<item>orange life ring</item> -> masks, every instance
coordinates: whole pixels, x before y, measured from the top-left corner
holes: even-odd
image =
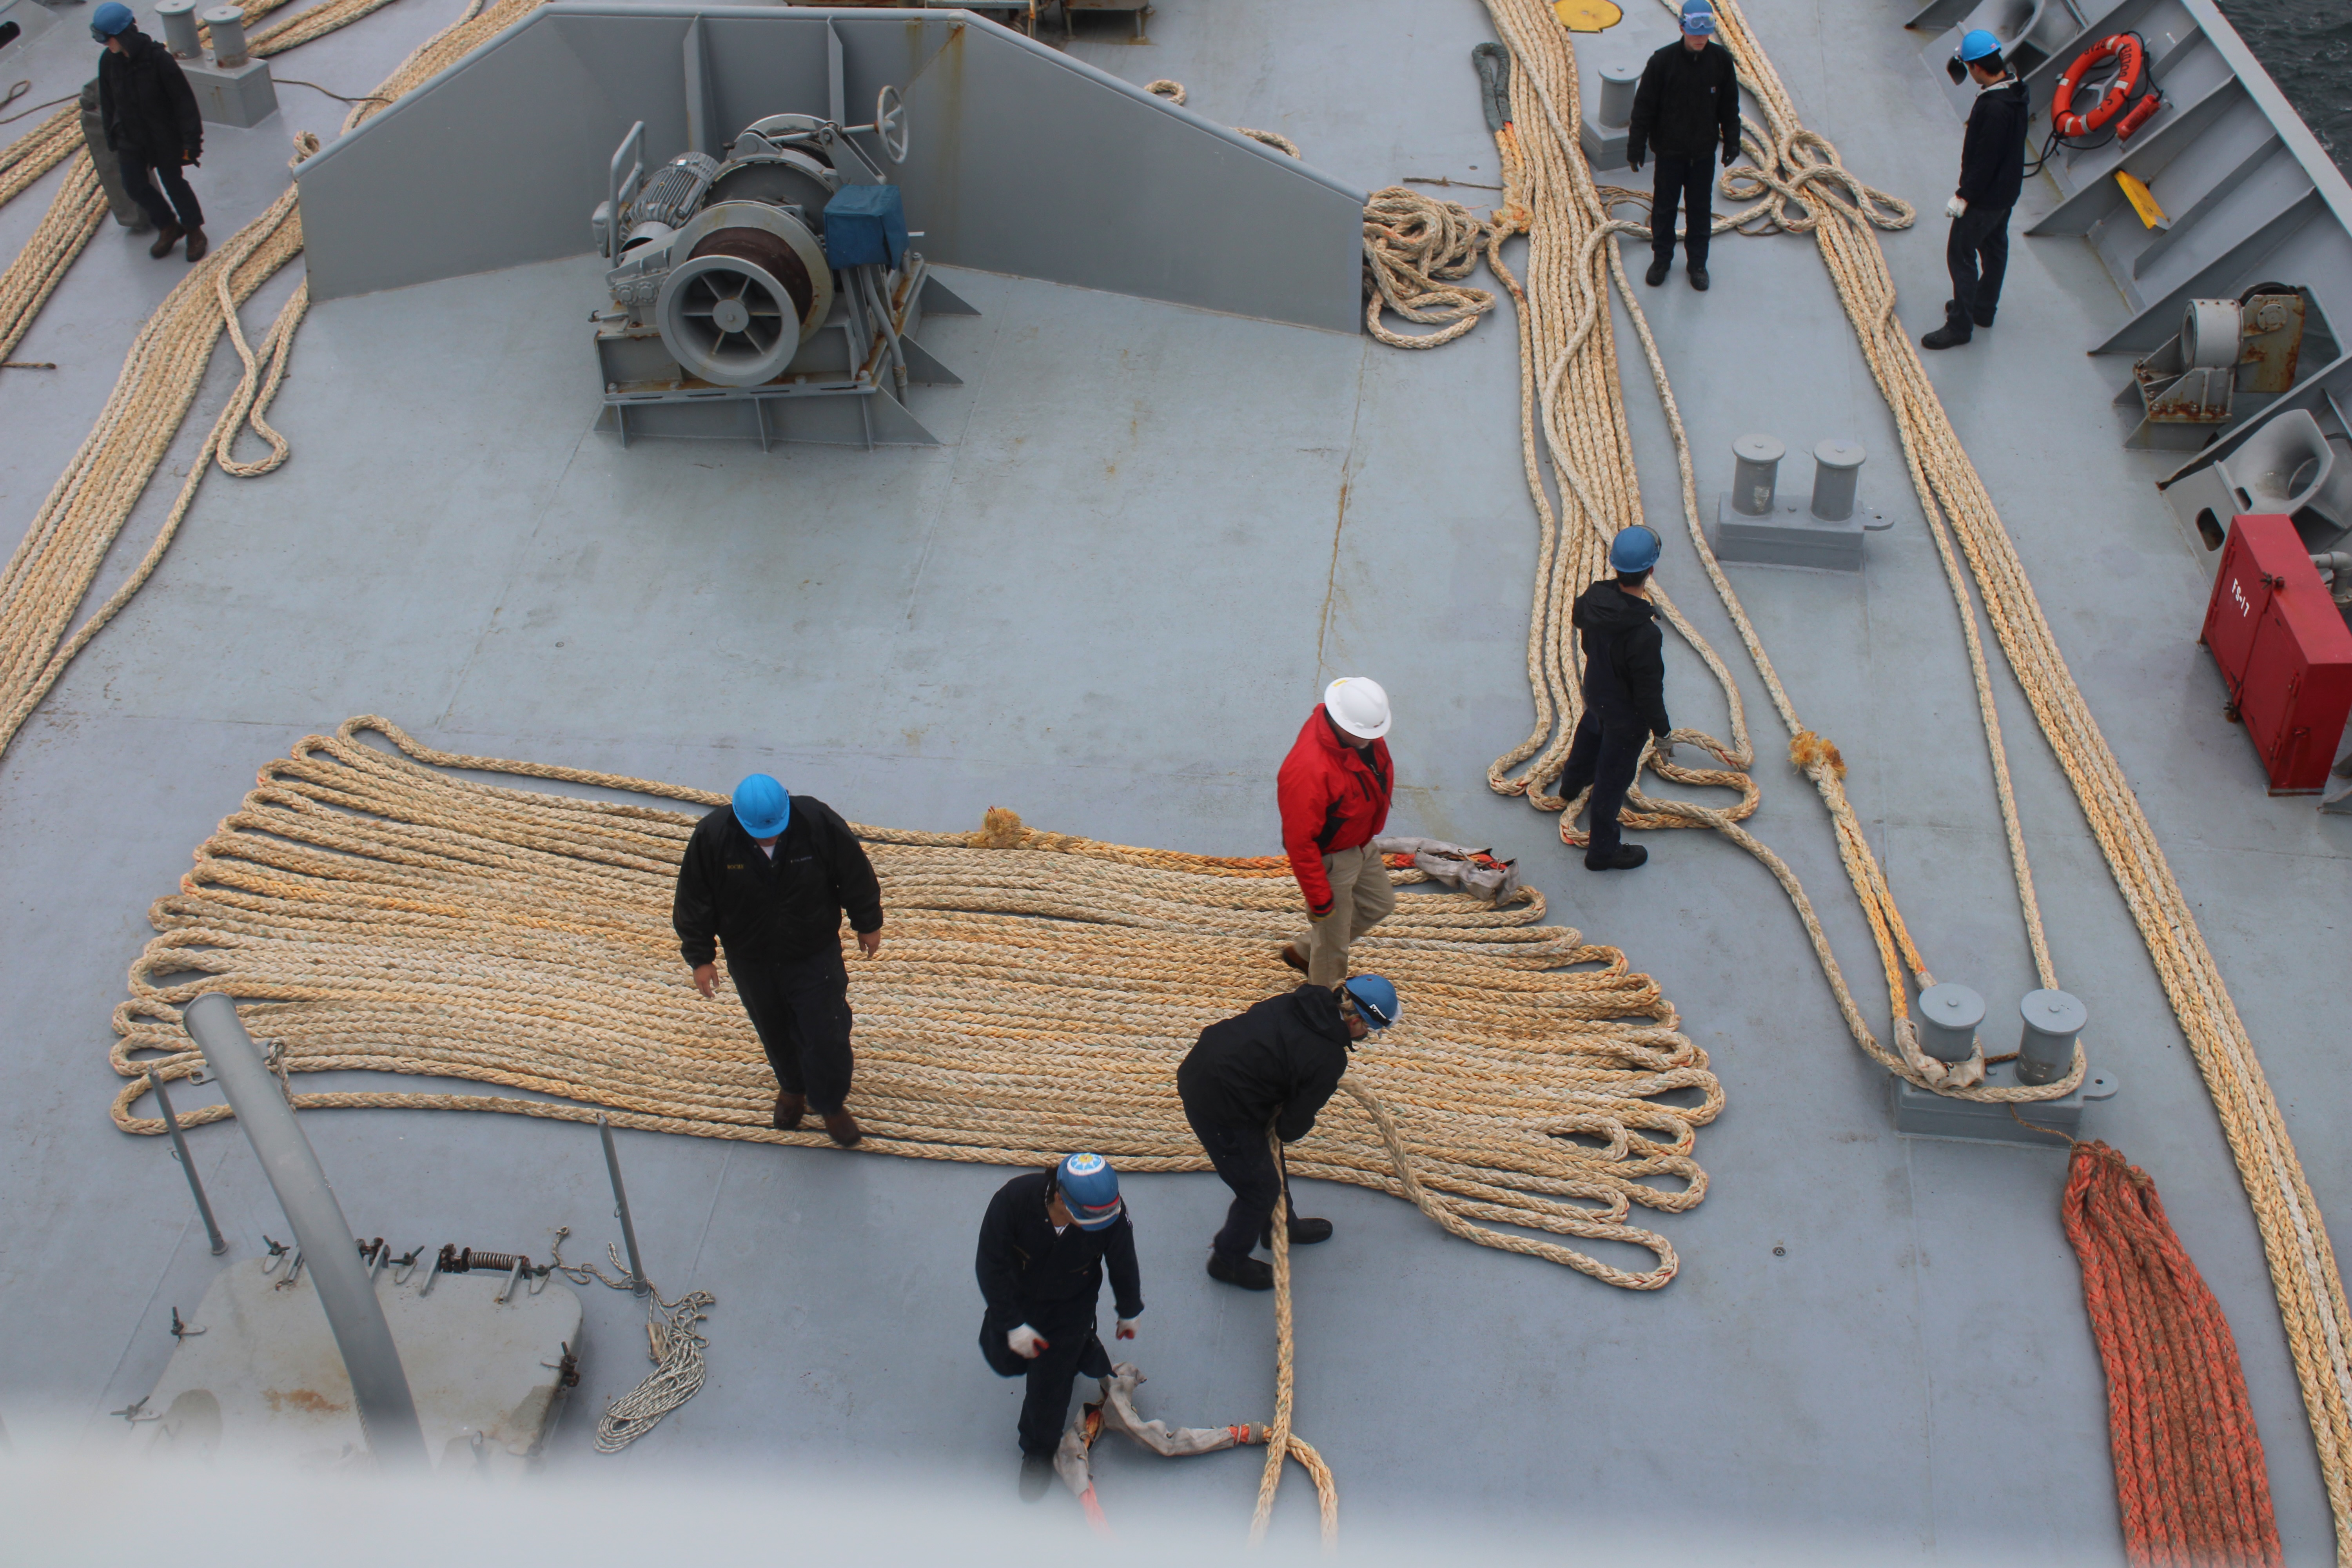
[[[2078,57],[2057,80],[2050,106],[2053,124],[2061,139],[2074,140],[2104,128],[2125,106],[2137,89],[2145,61],[2144,47],[2137,36],[2121,32],[2104,38]],[[2075,87],[2088,71],[2105,61],[2121,58],[2116,75],[2101,92],[2098,102],[2082,113],[2071,110]]]

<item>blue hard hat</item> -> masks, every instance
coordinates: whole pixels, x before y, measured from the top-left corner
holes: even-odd
[[[1717,22],[1709,0],[1685,0],[1680,12],[1680,26],[1685,35],[1711,36],[1717,31]]]
[[[90,26],[93,37],[103,42],[131,28],[136,18],[131,8],[118,0],[108,0],[92,13]]]
[[[1343,984],[1368,1024],[1374,1029],[1384,1029],[1396,1022],[1401,1016],[1402,1004],[1394,986],[1384,977],[1373,973],[1349,977]]]
[[[1117,1174],[1108,1162],[1097,1153],[1087,1152],[1069,1155],[1061,1162],[1057,1171],[1059,1193],[1075,1223],[1083,1230],[1099,1230],[1114,1224],[1123,1213]]]
[[[789,795],[778,781],[766,773],[753,773],[741,780],[733,793],[731,803],[736,819],[749,836],[757,840],[781,836],[791,817],[791,803]]]
[[[1634,523],[1616,534],[1611,544],[1610,563],[1613,570],[1622,574],[1645,573],[1653,569],[1660,557],[1662,542],[1658,534],[1645,525]]]
[[[2000,46],[1998,37],[1989,30],[1979,28],[1970,30],[1963,37],[1958,56],[1964,62],[1971,62],[1983,58],[2000,53]]]

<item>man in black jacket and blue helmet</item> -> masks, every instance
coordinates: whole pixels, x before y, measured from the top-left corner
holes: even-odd
[[[712,810],[697,825],[681,859],[672,919],[697,991],[707,999],[715,994],[718,949],[723,944],[729,974],[763,1047],[779,1085],[771,1125],[793,1131],[813,1107],[835,1143],[854,1146],[863,1134],[845,1103],[852,1080],[851,1015],[839,933],[845,909],[866,958],[879,951],[883,918],[877,878],[862,847],[840,816],[814,796],[791,796],[771,774],[753,773],[739,783],[730,804]]]
[[[1206,1270],[1213,1279],[1250,1289],[1272,1289],[1271,1266],[1251,1256],[1253,1247],[1272,1244],[1271,1220],[1277,1196],[1287,1200],[1286,1173],[1267,1147],[1268,1126],[1287,1145],[1306,1136],[1345,1071],[1355,1043],[1397,1021],[1402,1007],[1394,986],[1382,976],[1362,973],[1328,987],[1308,984],[1256,1004],[1243,1014],[1208,1026],[1177,1071],[1177,1084],[1186,1117],[1219,1175],[1234,1194],[1225,1222],[1213,1241]],[[1291,1212],[1286,1232],[1291,1244],[1320,1243],[1334,1233],[1329,1220],[1299,1217]]]
[[[1661,285],[1670,270],[1675,247],[1676,208],[1684,207],[1688,279],[1695,289],[1706,290],[1717,146],[1726,168],[1736,161],[1741,144],[1736,65],[1728,50],[1712,40],[1717,24],[1709,0],[1685,0],[1680,12],[1681,39],[1654,52],[1643,69],[1630,121],[1627,144],[1628,167],[1638,174],[1647,154],[1656,155],[1651,222],[1654,259],[1643,279],[1650,286]]]
[[[986,1307],[978,1343],[986,1362],[999,1375],[1028,1379],[1017,1431],[1023,1456],[1020,1494],[1034,1501],[1046,1491],[1076,1376],[1108,1377],[1113,1370],[1097,1333],[1097,1300],[1106,1265],[1112,1283],[1118,1340],[1132,1340],[1143,1308],[1133,1231],[1120,1195],[1116,1173],[1099,1153],[1068,1155],[1048,1171],[1025,1173],[1006,1183],[990,1202],[981,1232],[974,1268]]]
[[[1630,869],[1646,862],[1646,848],[1622,844],[1619,816],[1646,745],[1653,735],[1669,754],[1671,724],[1663,700],[1663,637],[1650,597],[1649,578],[1660,556],[1661,542],[1655,531],[1636,523],[1617,533],[1609,555],[1614,577],[1594,583],[1573,603],[1571,616],[1584,658],[1583,710],[1557,791],[1568,800],[1591,788],[1586,868],[1594,870]]]
[[[185,236],[187,261],[199,262],[208,250],[201,207],[180,169],[199,163],[204,126],[192,89],[167,46],[138,30],[132,11],[118,0],[108,0],[91,14],[91,35],[106,50],[99,65],[99,106],[104,140],[116,155],[126,189],[160,231],[148,252],[160,260]]]
[[[1959,182],[1945,210],[1951,220],[1946,257],[1953,288],[1944,324],[1921,337],[1922,346],[1936,351],[1969,342],[1976,327],[1992,327],[2009,253],[2008,228],[2012,209],[2021,191],[2030,110],[2027,87],[2007,68],[1995,36],[1986,29],[1968,31],[1952,64],[1957,80],[1961,70],[1979,89],[1965,132]]]

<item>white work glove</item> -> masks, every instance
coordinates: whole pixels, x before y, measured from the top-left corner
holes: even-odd
[[[1115,1337],[1119,1340],[1134,1340],[1137,1336],[1137,1320],[1130,1318],[1119,1318],[1117,1322]]]
[[[1049,1347],[1049,1342],[1032,1327],[1024,1323],[1010,1331],[1007,1335],[1008,1347],[1015,1354],[1024,1359],[1035,1359],[1042,1351]]]
[[[1948,217],[1957,218],[1966,214],[1968,205],[1965,199],[1956,195],[1946,203],[1945,212]]]

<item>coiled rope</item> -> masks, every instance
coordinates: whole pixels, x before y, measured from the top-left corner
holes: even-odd
[[[708,1290],[691,1289],[674,1301],[663,1299],[657,1287],[646,1279],[648,1353],[656,1369],[629,1392],[613,1400],[599,1418],[593,1445],[599,1453],[615,1453],[625,1449],[698,1394],[706,1379],[708,1338],[698,1330],[717,1299]],[[635,1291],[638,1286],[610,1243],[607,1256],[623,1277],[614,1279],[592,1263],[570,1265],[561,1259],[561,1247],[569,1226],[557,1230],[551,1269],[579,1284],[600,1283],[611,1289]]]
[[[2087,1310],[2108,1387],[2112,1447],[2128,1561],[2137,1568],[2215,1564],[2237,1568],[2276,1568],[2283,1561],[2264,1459],[2233,1336],[2219,1304],[2173,1231],[2151,1178],[2104,1142],[2075,1142],[2061,1207],[2063,1228],[2080,1261]]]
[[[201,848],[181,889],[150,911],[156,929],[115,1015],[118,1126],[159,1134],[162,1121],[131,1115],[149,1070],[184,1078],[199,1062],[180,1025],[180,1006],[207,990],[238,997],[258,1035],[281,1042],[289,1072],[356,1070],[467,1079],[561,1099],[370,1091],[298,1095],[297,1106],[482,1110],[586,1121],[608,1107],[615,1127],[824,1147],[824,1134],[768,1127],[773,1079],[737,1005],[695,995],[667,921],[677,867],[697,815],[469,784],[449,768],[554,779],[709,805],[724,796],[604,773],[440,752],[372,716],[299,744]],[[1297,915],[1286,861],[1192,857],[1034,832],[1005,815],[982,833],[957,836],[859,827],[882,881],[888,935],[879,959],[852,962],[861,1066],[856,1105],[875,1152],[1039,1166],[1071,1147],[1098,1148],[1135,1171],[1207,1170],[1173,1094],[1173,1068],[1202,1028],[1289,984],[1272,954]],[[1359,1058],[1350,1081],[1367,1099],[1337,1100],[1292,1170],[1405,1196],[1453,1234],[1641,1290],[1664,1286],[1679,1266],[1665,1237],[1626,1223],[1632,1206],[1681,1213],[1705,1197],[1694,1132],[1721,1110],[1722,1089],[1652,980],[1572,931],[1544,925],[1541,898],[1496,910],[1458,894],[1409,896],[1366,952],[1414,998],[1414,1014]],[[1523,1231],[1623,1244],[1650,1252],[1654,1266],[1634,1270]],[[217,1105],[182,1116],[194,1126],[228,1115]]]
[[[296,289],[257,350],[246,343],[235,310],[302,248],[295,190],[291,185],[276,203],[188,271],[137,333],[115,387],[93,427],[51,489],[0,578],[0,754],[79,652],[142,587],[167,550],[212,464],[240,477],[266,472],[286,460],[288,445],[260,418],[285,372],[293,335],[308,306],[307,284]],[[243,376],[152,542],[127,582],[76,627],[75,623],[101,564],[187,416],[214,348],[226,330],[245,365]],[[486,8],[477,0],[462,16],[415,50],[343,122],[347,132],[485,42],[543,0],[500,0]],[[286,35],[307,25],[312,37],[377,8],[387,0],[331,0],[289,21]],[[237,434],[248,422],[271,447],[270,457],[242,463],[231,452]],[[297,163],[319,145],[307,132],[297,140]],[[0,176],[2,195],[15,174]]]
[[[618,775],[440,752],[366,716],[273,763],[150,916],[158,931],[131,972],[131,997],[115,1009],[118,1127],[153,1135],[163,1124],[131,1113],[152,1079],[186,1078],[201,1067],[181,1009],[205,991],[231,994],[289,1074],[352,1070],[475,1080],[554,1098],[363,1090],[289,1095],[299,1109],[389,1107],[499,1111],[673,1132],[821,1147],[822,1135],[766,1126],[772,1078],[731,994],[706,1002],[692,993],[667,921],[677,867],[698,815],[468,783],[453,770],[539,778],[709,806],[725,796]],[[1183,855],[1037,832],[992,809],[980,832],[958,836],[858,827],[882,884],[887,938],[878,959],[853,963],[864,1152],[1037,1166],[1075,1146],[1101,1149],[1135,1172],[1208,1169],[1173,1092],[1174,1068],[1201,1028],[1290,984],[1271,953],[1297,914],[1286,861]],[[1664,1237],[1627,1223],[1632,1205],[1681,1213],[1706,1195],[1694,1136],[1723,1107],[1722,1089],[1652,980],[1572,931],[1543,925],[1539,894],[1506,909],[1433,890],[1407,896],[1361,951],[1414,997],[1413,1012],[1355,1062],[1312,1138],[1286,1153],[1293,1172],[1403,1196],[1451,1234],[1640,1290],[1664,1287],[1679,1268]],[[1264,1534],[1286,1458],[1314,1477],[1325,1541],[1336,1538],[1338,1494],[1328,1464],[1291,1429],[1296,1371],[1286,1210],[1276,1215],[1276,1402],[1252,1536]],[[700,1385],[699,1297],[656,1310],[654,1375],[600,1424],[599,1448],[621,1446]],[[1655,1266],[1635,1271],[1528,1231],[1646,1249]],[[218,1105],[184,1110],[184,1127],[227,1118]]]
[[[1915,489],[1960,599],[1966,599],[1947,540],[1954,538],[2012,671],[2074,793],[2145,942],[2215,1106],[2257,1220],[2336,1525],[2339,1563],[2352,1563],[2352,1316],[2322,1216],[2252,1044],[2153,828],[2074,680],[1995,505],[1954,429],[1895,311],[1896,293],[1875,235],[1844,203],[1824,200],[1812,233],[1874,375],[1895,418]],[[1835,153],[1800,126],[1794,106],[1735,0],[1716,0],[1719,29],[1773,128],[1776,178],[1793,186]]]

